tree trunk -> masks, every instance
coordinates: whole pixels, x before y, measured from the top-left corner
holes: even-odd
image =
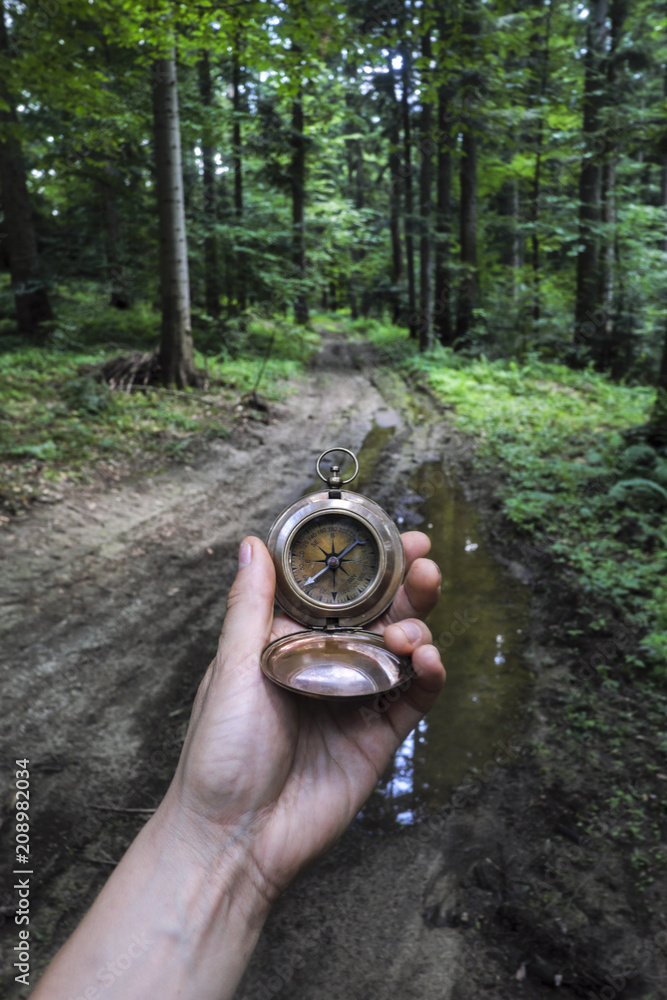
[[[656,399],[649,419],[650,437],[654,443],[662,446],[667,445],[667,323],[665,323],[665,332],[660,369],[658,374]]]
[[[544,137],[544,119],[542,113],[549,77],[549,70],[552,4],[539,0],[541,9],[544,11],[545,23],[544,39],[540,54],[540,62],[538,72],[538,92],[540,100],[540,111],[537,118],[535,133],[535,159],[533,173],[530,209],[530,220],[532,225],[531,240],[532,304],[533,335],[536,335],[541,314],[540,261],[540,248],[538,227],[540,215],[539,211],[541,188],[542,157]]]
[[[538,228],[539,220],[539,208],[541,184],[542,151],[543,135],[543,121],[540,116],[537,125],[536,148],[532,184],[530,215],[532,227],[531,238],[531,252],[530,256],[532,277],[532,313],[533,335],[537,335],[538,327],[541,316],[540,258],[540,248]]]
[[[667,209],[667,136],[663,135],[660,140],[659,151],[660,173],[660,205],[663,209]],[[667,231],[660,241],[659,245],[663,252],[667,252]],[[667,70],[663,78],[663,97],[667,102]]]
[[[309,314],[304,284],[306,271],[305,219],[305,180],[306,158],[303,115],[302,93],[300,89],[292,104],[291,141],[293,152],[291,163],[292,210],[292,259],[299,287],[294,304],[295,321],[303,326],[308,322]]]
[[[120,309],[126,309],[130,304],[123,259],[121,224],[114,187],[116,171],[112,164],[107,163],[104,169],[108,179],[103,179],[100,183],[105,218],[107,271],[110,297],[110,305]]]
[[[664,210],[667,209],[667,136],[662,140],[662,146],[660,150],[661,171],[660,176],[660,205]],[[667,252],[667,232],[662,238],[659,243],[660,248],[663,252]]]
[[[418,335],[418,316],[416,310],[415,268],[413,231],[414,223],[413,192],[411,154],[411,128],[409,103],[410,79],[409,50],[405,45],[402,51],[402,97],[401,101],[404,139],[404,163],[403,167],[405,204],[405,241],[408,287],[408,325],[411,338],[416,339]]]
[[[400,122],[401,108],[396,96],[393,68],[390,55],[388,59],[388,71],[390,84],[388,92],[390,102],[387,114],[389,147],[388,162],[391,181],[389,196],[389,223],[392,259],[391,274],[392,287],[391,292],[392,322],[399,323],[401,311],[401,298],[400,289],[404,270],[400,231],[400,224],[402,189],[400,150]]]
[[[456,338],[458,348],[466,346],[474,319],[474,311],[477,305],[477,140],[475,132],[475,116],[474,111],[478,98],[476,92],[466,82],[461,85],[461,125],[460,130],[462,135],[460,169],[460,257],[462,268],[457,305]],[[462,65],[473,65],[478,55],[478,37],[480,30],[479,0],[467,0],[464,4],[461,44]]]
[[[205,234],[204,241],[204,260],[205,304],[207,314],[216,319],[220,313],[220,283],[216,229],[217,221],[217,196],[216,189],[214,132],[212,119],[213,91],[209,55],[205,50],[199,63],[199,90],[204,112],[204,123],[202,143],[203,177],[203,218]]]
[[[606,35],[607,0],[593,0],[587,22],[587,46],[586,50],[583,107],[583,135],[585,146],[579,181],[579,252],[577,258],[575,319],[575,345],[578,355],[585,346],[595,347],[603,335],[604,316],[600,308],[599,291],[599,240],[597,229],[600,219],[601,197],[601,158],[596,149],[602,109],[604,105],[604,82],[602,70],[605,55]]]
[[[41,324],[53,318],[46,287],[41,279],[37,243],[26,180],[26,172],[19,137],[19,126],[12,97],[0,76],[0,101],[8,106],[0,111],[0,178],[5,228],[7,233],[12,291],[14,295],[18,328],[20,333],[39,337]],[[0,0],[0,56],[5,60],[9,58],[9,42],[6,28],[4,6]]]
[[[456,338],[459,346],[465,346],[472,326],[477,301],[477,140],[468,115],[463,125],[462,150],[460,169],[460,257],[463,270],[459,290],[457,309]]]
[[[353,240],[349,249],[350,260],[350,267],[348,285],[348,302],[352,320],[359,319],[359,311],[357,298],[356,275],[356,271],[357,255]],[[349,141],[346,140],[346,151],[348,191],[354,190],[354,168],[352,154]],[[348,122],[348,130],[353,132],[354,126]]]
[[[235,48],[232,64],[233,112],[232,146],[233,154],[234,190],[234,212],[238,233],[242,225],[244,209],[243,198],[241,115],[241,96],[240,87],[241,77],[238,53]],[[236,256],[237,291],[239,311],[243,312],[246,307],[246,279],[243,253],[237,251]]]
[[[421,352],[432,348],[433,338],[433,312],[432,289],[432,235],[431,231],[433,155],[432,126],[432,101],[422,97],[421,130],[421,148],[422,158],[420,174],[420,312],[419,333],[419,345]],[[422,36],[421,51],[425,66],[429,66],[432,54],[430,33],[428,31]],[[422,74],[422,90],[427,86],[426,70]]]
[[[660,165],[660,206],[663,210],[667,209],[667,135],[663,134],[659,142],[658,151],[658,157]],[[667,252],[667,229],[664,235],[659,241],[658,246],[663,252]],[[663,97],[667,102],[667,70],[663,77]]]
[[[509,294],[513,300],[516,296],[516,276],[522,262],[521,241],[518,228],[520,204],[519,183],[517,177],[510,177],[503,185],[500,192],[500,199],[501,214],[505,222],[502,232],[502,238],[503,242],[500,248],[500,257],[502,264],[509,270]]]
[[[600,295],[602,310],[602,328],[594,348],[594,360],[600,371],[610,371],[614,379],[625,375],[631,355],[631,339],[621,324],[617,324],[615,286],[619,243],[617,238],[616,179],[619,150],[615,137],[609,136],[605,144],[602,167],[602,196],[603,242],[601,258]],[[617,97],[617,53],[627,12],[626,0],[612,0],[610,7],[611,38],[606,57],[607,67],[605,101],[610,106]]]
[[[353,195],[352,199],[355,209],[360,210],[364,208],[364,166],[362,146],[358,138],[345,139],[348,186],[348,191]],[[360,311],[359,294],[359,284],[360,264],[363,258],[363,252],[353,239],[350,248],[350,270],[348,288],[348,298],[352,319],[357,319]],[[357,126],[355,122],[356,112],[354,95],[349,89],[345,96],[347,116],[344,129],[347,134],[355,134]],[[356,67],[353,63],[348,70],[351,76],[356,75]],[[363,312],[366,293],[362,291],[361,300],[361,311]]]
[[[615,259],[616,235],[615,231],[616,217],[616,143],[608,149],[602,172],[602,189],[603,193],[602,216],[604,227],[603,247],[601,256],[600,291],[600,298],[603,316],[600,335],[595,345],[595,365],[604,372],[615,366],[614,361],[615,348],[614,299]]]
[[[188,262],[185,223],[178,98],[175,53],[171,57],[156,60],[153,95],[156,178],[159,226],[162,324],[159,357],[162,381],[166,385],[173,385],[182,388],[194,382],[195,374],[191,333]]]
[[[438,92],[438,133],[436,194],[437,199],[435,237],[435,276],[434,303],[435,323],[440,343],[450,347],[454,340],[454,328],[452,323],[450,299],[451,295],[450,244],[451,236],[451,138],[449,134],[448,97],[448,88],[441,86]]]
[[[392,322],[397,323],[400,315],[400,287],[403,277],[403,259],[400,232],[401,192],[400,161],[399,146],[400,140],[398,118],[396,113],[391,119],[389,141],[390,145],[389,158],[389,166],[391,181],[389,211],[389,221],[392,261],[391,277],[392,283]]]

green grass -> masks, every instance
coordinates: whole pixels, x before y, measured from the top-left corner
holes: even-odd
[[[0,338],[0,501],[9,513],[17,513],[36,497],[56,496],[58,482],[89,478],[96,469],[154,467],[166,459],[184,455],[196,442],[227,436],[237,419],[253,419],[259,415],[252,409],[239,408],[239,398],[254,387],[270,348],[270,354],[262,371],[259,392],[270,401],[283,400],[289,390],[288,381],[303,372],[305,362],[320,340],[314,332],[293,327],[288,321],[248,316],[244,329],[232,329],[233,355],[228,346],[209,337],[209,347],[219,348],[215,354],[195,352],[196,367],[206,375],[207,388],[180,392],[155,387],[129,393],[111,390],[80,372],[81,366],[97,364],[131,348],[147,350],[155,343],[145,323],[147,311],[138,310],[134,318],[146,335],[132,339],[126,317],[132,310],[120,314],[127,335],[113,337],[113,346],[95,341],[94,331],[81,322],[66,333],[57,325],[44,347],[24,346],[10,336],[7,350],[1,351],[4,338]]]
[[[651,387],[616,384],[592,370],[577,371],[532,357],[524,363],[469,358],[439,347],[427,355],[419,355],[403,330],[373,321],[363,321],[363,335],[374,343],[383,361],[426,383],[441,402],[452,408],[450,416],[459,429],[475,436],[479,444],[476,454],[477,466],[502,473],[498,493],[505,515],[513,523],[518,537],[547,553],[575,579],[585,597],[609,602],[644,635],[642,650],[654,676],[667,680],[667,457],[639,444],[629,448],[622,432],[647,420],[655,394]]]

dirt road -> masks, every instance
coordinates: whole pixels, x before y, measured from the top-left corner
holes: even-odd
[[[11,523],[0,535],[0,641],[2,873],[12,872],[10,845],[14,760],[29,757],[31,800],[31,984],[86,910],[135,833],[162,795],[177,761],[196,687],[214,652],[241,536],[251,532],[263,536],[276,513],[313,483],[312,461],[318,452],[337,443],[357,450],[374,426],[393,427],[376,450],[362,488],[391,510],[415,465],[444,456],[463,458],[471,449],[427,404],[418,411],[385,374],[362,374],[349,347],[334,341],[313,371],[264,424],[249,420],[187,465],[102,490],[79,489],[57,506],[35,509],[27,519]],[[524,730],[502,758],[490,761],[478,786],[453,796],[446,808],[413,828],[376,830],[354,824],[336,848],[295,883],[274,907],[236,1000],[476,1000],[480,995],[538,1000],[558,990],[571,996],[658,998],[667,979],[659,882],[637,886],[632,810],[608,806],[619,787],[658,813],[661,772],[652,745],[651,719],[630,688],[606,691],[600,703],[610,729],[631,723],[638,733],[629,773],[573,738],[564,717],[569,664],[552,639],[567,627],[567,595],[537,560],[530,573],[536,627],[527,647],[536,683]],[[11,876],[2,882],[2,994],[16,1000],[30,991],[13,981],[16,895]],[[466,487],[481,506],[494,549],[510,566],[515,555],[493,498],[493,485],[466,469]],[[599,822],[592,837],[581,837],[593,817]],[[637,763],[643,747],[651,774]]]
[[[412,426],[384,400],[369,378],[349,368],[350,357],[332,355],[272,414],[268,425],[249,423],[195,463],[103,492],[79,491],[60,505],[39,509],[4,533],[0,596],[2,660],[2,750],[5,820],[9,819],[11,766],[16,758],[30,758],[34,874],[31,925],[35,947],[32,980],[83,913],[142,820],[140,811],[156,804],[177,758],[195,688],[214,652],[240,538],[248,532],[263,536],[275,514],[313,482],[312,461],[319,451],[338,443],[358,450],[375,421],[396,426],[383,458],[385,484],[375,475],[366,487],[380,500],[388,501],[417,459],[437,453],[441,426]],[[240,996],[248,996],[271,976],[286,939],[293,939],[296,950],[285,995],[318,996],[313,976],[298,967],[314,962],[326,996],[365,996],[365,981],[376,997],[378,969],[387,983],[413,978],[420,955],[421,904],[424,887],[441,863],[438,848],[419,848],[419,880],[400,840],[368,844],[353,836],[316,873],[306,876],[281,909],[295,914],[275,919]],[[28,995],[22,987],[13,990],[10,954],[15,929],[11,918],[5,922],[4,979],[10,996]],[[304,915],[311,929],[324,922],[330,933],[300,951],[298,926]],[[7,884],[2,911],[10,918],[16,901]],[[341,954],[345,954],[349,977],[341,976]],[[332,981],[340,981],[340,993],[333,993]],[[11,869],[5,852],[3,872]]]

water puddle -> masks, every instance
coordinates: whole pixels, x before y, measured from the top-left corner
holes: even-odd
[[[427,621],[447,667],[448,682],[434,709],[399,749],[391,766],[358,819],[373,827],[395,822],[412,823],[425,809],[441,807],[467,776],[493,759],[498,743],[515,733],[517,716],[527,692],[529,677],[520,660],[519,647],[527,615],[528,589],[507,575],[494,559],[481,538],[477,513],[454,482],[449,482],[440,462],[427,462],[416,472],[398,509],[393,513],[402,530],[414,527],[426,532],[432,540],[431,554],[443,572],[442,599]]]
[[[393,436],[400,421],[400,415],[390,407],[382,407],[376,413],[373,425],[366,435],[357,454],[359,469],[358,475],[348,488],[354,492],[364,493],[368,483],[374,475],[384,449]],[[334,462],[340,463],[342,478],[347,478],[352,474],[354,467],[352,460],[340,453],[334,453],[323,460],[322,467],[326,475]],[[303,491],[304,496],[314,491],[323,489],[322,481],[318,478],[314,478]]]
[[[434,709],[397,751],[393,762],[357,819],[369,828],[414,823],[428,809],[443,807],[454,789],[495,757],[499,743],[515,734],[517,718],[527,693],[529,678],[518,651],[527,619],[528,589],[508,575],[486,547],[480,531],[477,512],[438,461],[425,462],[412,477],[398,507],[390,513],[402,531],[417,527],[431,537],[431,554],[443,572],[442,599],[427,620],[447,668],[447,684]],[[388,406],[378,414],[359,451],[359,475],[350,488],[363,494],[375,475],[383,453],[401,420],[398,414]],[[353,467],[347,459],[342,462],[342,476],[347,476]],[[305,492],[321,488],[320,481],[313,481]]]

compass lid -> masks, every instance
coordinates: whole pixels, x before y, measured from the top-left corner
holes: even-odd
[[[283,688],[316,698],[339,700],[372,696],[390,691],[407,682],[413,675],[410,658],[393,653],[388,650],[379,634],[356,629],[338,629],[334,631],[304,631],[290,634],[274,641],[263,650],[261,660],[262,670],[269,679]]]

